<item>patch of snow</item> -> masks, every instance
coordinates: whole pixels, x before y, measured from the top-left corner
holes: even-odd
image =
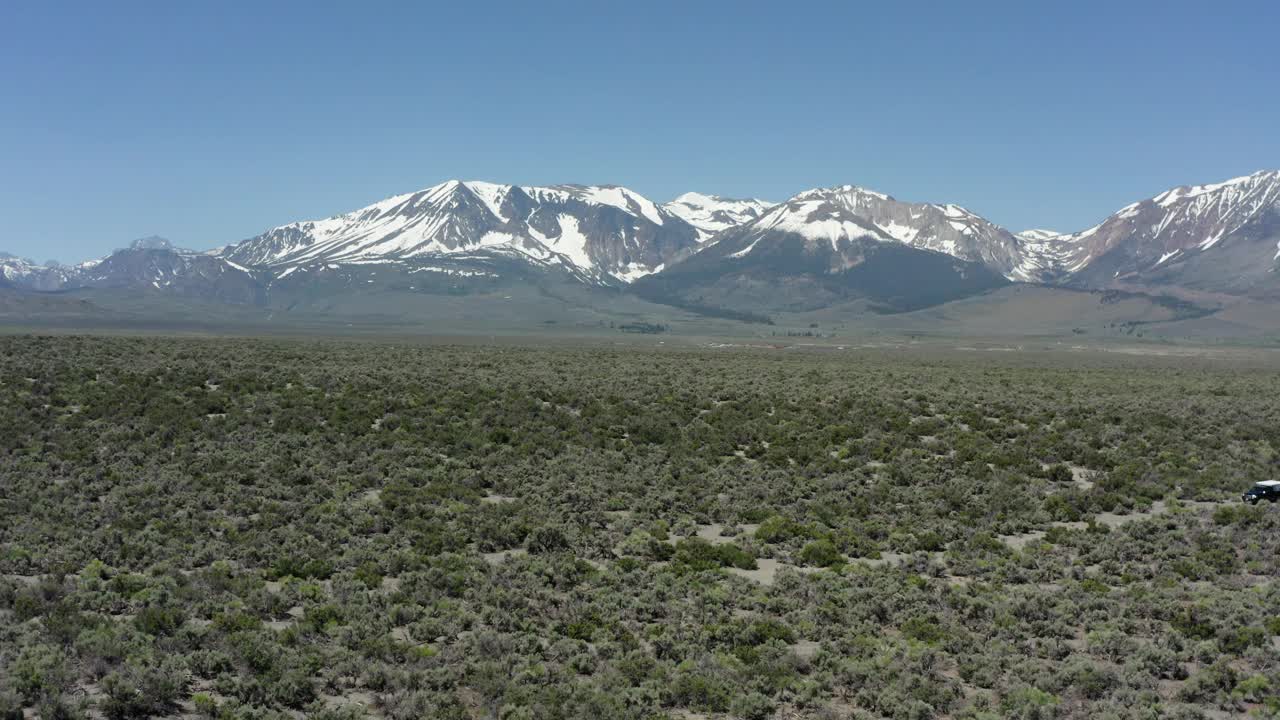
[[[970,220],[979,217],[970,211],[958,205],[952,204],[947,204],[940,207],[948,219],[959,219]]]
[[[811,240],[828,240],[832,245],[833,249],[838,249],[839,240],[852,239],[863,237],[871,237],[877,240],[883,240],[883,236],[878,236],[861,225],[855,222],[831,219],[807,222],[803,226],[795,227],[794,231]]]
[[[1031,241],[1044,241],[1062,234],[1056,231],[1045,229],[1028,229],[1015,234],[1020,238]]]
[[[498,274],[489,271],[460,268],[448,268],[436,266],[421,266],[412,269],[407,272],[411,273],[428,272],[445,274],[453,276],[470,277],[498,277]]]
[[[1159,195],[1153,200],[1162,207],[1168,207],[1182,199],[1191,198],[1235,186],[1249,183],[1268,173],[1257,173],[1257,174],[1233,178],[1219,183],[1193,186],[1185,186],[1174,188]]]
[[[774,230],[799,234],[810,241],[829,241],[835,249],[841,240],[868,237],[879,241],[894,240],[891,236],[878,232],[863,221],[859,222],[849,218],[856,217],[847,211],[829,212],[825,200],[810,200],[797,202],[793,201],[778,207],[755,223],[762,230]],[[741,255],[735,254],[730,257],[737,257]]]
[[[887,235],[901,242],[909,244],[913,242],[920,233],[920,229],[909,225],[904,225],[890,220],[890,222],[879,224],[879,227],[884,230]]]
[[[663,205],[662,209],[686,222],[699,231],[698,241],[702,242],[721,231],[754,220],[777,204],[771,202],[755,199],[732,199],[692,192],[688,192]]]
[[[514,245],[517,240],[516,236],[509,233],[491,231],[482,236],[477,244],[477,247],[491,247],[507,245]]]
[[[727,257],[736,259],[744,257],[749,254],[765,235],[762,234],[757,236],[755,240],[742,249],[728,255]],[[1278,253],[1278,257],[1280,257],[1280,253]]]
[[[830,188],[816,188],[805,191],[795,196],[792,200],[810,200],[815,199],[826,200],[838,195],[849,196],[865,195],[880,200],[893,200],[891,196],[859,186],[847,184]]]
[[[560,234],[557,238],[551,239],[550,249],[569,258],[577,267],[589,269],[595,267],[587,252],[587,244],[588,238],[580,230],[577,217],[567,214],[560,214],[557,219],[561,230]]]
[[[641,216],[658,225],[664,225],[663,219],[657,207],[646,198],[625,188],[615,186],[611,187],[587,187],[582,190],[580,198],[588,201],[619,208],[631,214],[636,214],[637,208]]]
[[[1225,234],[1223,231],[1219,231],[1199,244],[1199,248],[1202,250],[1206,250],[1211,248],[1219,242]]]
[[[510,186],[478,181],[469,181],[462,184],[480,198],[493,215],[499,219],[506,221],[501,211],[501,206],[510,190]]]
[[[1115,214],[1120,218],[1127,219],[1137,215],[1140,213],[1140,207],[1141,203],[1133,203],[1127,206],[1126,206]]]
[[[666,266],[661,264],[654,268],[649,269],[637,263],[631,263],[622,270],[611,273],[614,277],[626,283],[630,283],[641,277],[659,272]]]

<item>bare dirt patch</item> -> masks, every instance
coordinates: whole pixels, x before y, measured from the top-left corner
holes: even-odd
[[[1166,512],[1168,507],[1162,499],[1153,503],[1149,510],[1122,514],[1109,512],[1096,515],[1096,523],[1114,528],[1138,520],[1147,519]]]
[[[512,557],[517,557],[527,555],[527,551],[522,548],[516,548],[490,553],[483,553],[482,556],[486,562],[492,565],[500,564]]]
[[[695,536],[714,545],[735,543],[739,539],[753,534],[758,525],[739,526],[739,532],[735,535],[724,535],[726,527],[718,522],[706,525],[699,525],[696,530]]]
[[[789,648],[796,656],[806,660],[814,657],[821,648],[821,643],[816,641],[805,641],[801,640],[788,646]]]
[[[800,573],[807,574],[817,572],[825,568],[798,566],[771,558],[758,558],[757,563],[757,568],[753,570],[748,570],[737,568],[726,568],[731,573],[764,585],[773,585],[779,572],[785,569],[793,570]]]

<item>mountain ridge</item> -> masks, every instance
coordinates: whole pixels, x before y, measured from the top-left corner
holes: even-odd
[[[1244,294],[1277,287],[1275,269],[1280,257],[1280,171],[1261,171],[1217,183],[1179,186],[1123,207],[1089,229],[1055,238],[1066,246],[1063,261],[1071,284],[1079,286],[1167,285]]]
[[[450,180],[425,189],[388,198],[355,211],[324,219],[289,223],[223,249],[221,256],[243,264],[264,267],[286,267],[312,262],[336,264],[419,260],[478,253],[489,257],[496,253],[523,257],[532,264],[559,265],[600,283],[625,282],[661,267],[672,258],[698,246],[699,230],[636,192],[617,185],[590,186],[582,185],[522,186],[475,181]]]
[[[186,250],[159,236],[144,237],[104,257],[66,267],[0,254],[0,277],[13,288],[48,292],[78,287],[131,288],[227,302],[260,303],[271,294],[308,286],[306,277],[341,271],[344,287],[379,286],[378,269],[395,267],[397,276],[434,277],[456,289],[509,274],[530,282],[552,276],[571,282],[622,290],[639,283],[650,298],[658,287],[674,288],[693,277],[722,284],[717,292],[681,287],[674,300],[734,311],[720,302],[750,296],[753,313],[773,291],[791,307],[848,299],[864,290],[879,307],[905,307],[951,295],[1016,282],[1173,294],[1183,291],[1280,300],[1280,171],[1262,171],[1220,182],[1174,187],[1124,207],[1086,230],[1066,233],[1040,229],[1012,232],[958,204],[903,201],[885,193],[851,184],[809,189],[779,203],[690,192],[660,204],[620,185],[521,185],[451,180],[319,220],[295,221],[211,251]],[[325,292],[334,285],[326,279],[307,292]],[[786,283],[775,269],[800,273]],[[863,282],[862,291],[835,279]],[[934,287],[921,287],[921,271]],[[878,262],[880,275],[867,275]]]

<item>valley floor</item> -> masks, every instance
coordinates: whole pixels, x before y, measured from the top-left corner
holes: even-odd
[[[117,290],[84,290],[61,293],[0,292],[0,332],[77,332],[292,337],[395,338],[430,341],[434,338],[480,338],[486,341],[549,344],[569,342],[614,342],[626,344],[741,344],[747,341],[784,346],[858,346],[923,342],[963,347],[975,345],[1043,346],[1060,349],[1171,346],[1280,348],[1280,306],[1260,301],[1216,296],[1190,299],[1144,293],[1085,291],[1033,285],[1015,285],[911,312],[890,312],[861,301],[802,312],[778,312],[751,317],[719,316],[714,308],[696,311],[650,302],[625,292],[569,284],[539,285],[514,283],[493,291],[450,294],[413,293],[394,288],[373,289],[279,306],[217,304],[154,293]]]
[[[1280,359],[1268,349],[1154,343],[987,339],[678,336],[598,333],[531,344],[527,338],[417,335],[341,339],[0,334],[0,717],[451,718],[720,718],[1271,717],[1280,712],[1280,505],[1244,506],[1238,496],[1254,481],[1272,478],[1280,454]]]

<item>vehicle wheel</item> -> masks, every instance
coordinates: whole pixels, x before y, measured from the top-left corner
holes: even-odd
[[[1248,504],[1255,507],[1258,501],[1255,499],[1253,499],[1248,501]]]

